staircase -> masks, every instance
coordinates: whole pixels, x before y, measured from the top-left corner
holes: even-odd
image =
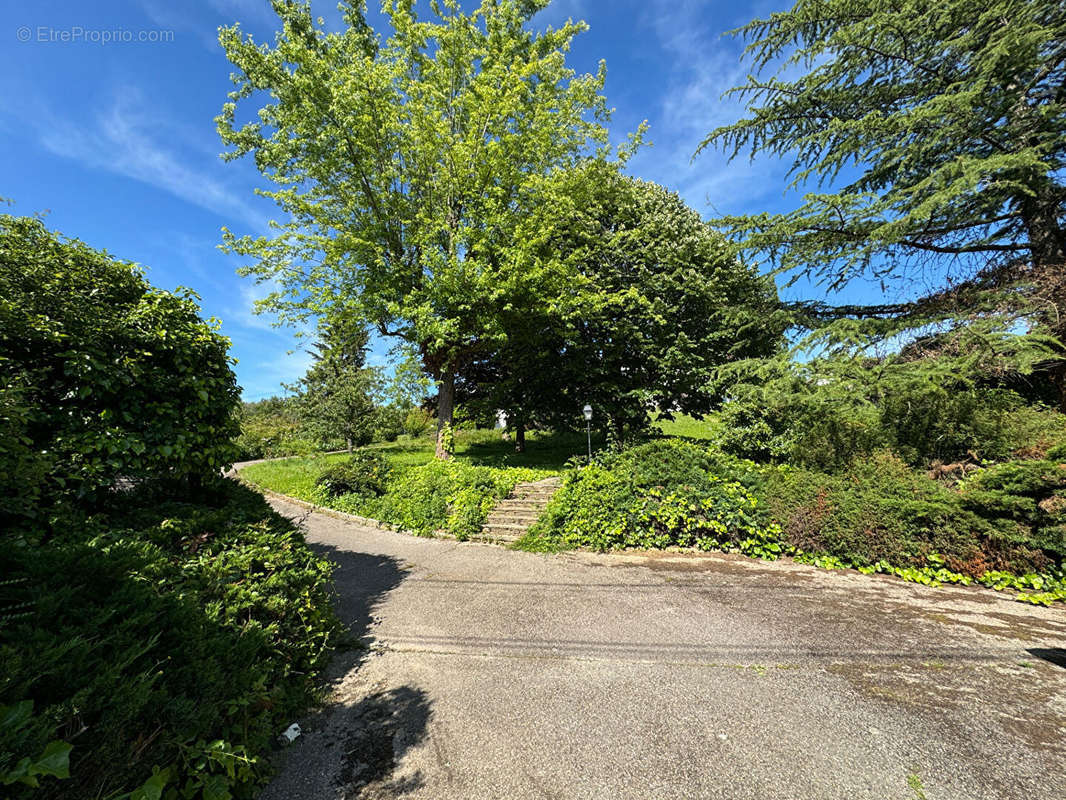
[[[561,477],[554,476],[534,482],[518,484],[507,498],[501,500],[489,514],[480,533],[473,538],[479,541],[507,544],[519,539],[536,522],[551,498],[561,485]]]

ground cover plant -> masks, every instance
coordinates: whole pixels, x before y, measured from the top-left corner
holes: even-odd
[[[127,494],[63,533],[5,543],[0,550],[0,607],[20,609],[0,626],[0,705],[12,708],[32,702],[32,714],[21,730],[0,730],[0,776],[56,741],[69,743],[69,780],[42,779],[39,794],[20,782],[4,788],[8,797],[110,797],[137,789],[161,770],[156,782],[180,790],[180,796],[250,796],[270,773],[263,757],[275,735],[314,699],[315,677],[327,660],[340,629],[331,607],[329,562],[314,555],[295,526],[270,510],[260,495],[229,481],[214,491],[211,502],[161,499],[155,492]]]
[[[602,455],[594,465],[570,472],[542,518],[516,546],[528,550],[651,548],[679,547],[734,552],[772,560],[784,554],[823,567],[885,572],[922,583],[975,583],[1017,590],[1019,598],[1043,604],[1066,599],[1066,527],[1066,465],[1053,460],[1010,461],[971,469],[963,479],[939,471],[915,471],[891,451],[856,460],[838,473],[752,462],[722,452],[715,443],[662,439]]]
[[[269,510],[261,496],[220,477],[234,457],[238,392],[225,337],[200,317],[194,294],[158,291],[136,267],[46,230],[39,220],[0,217],[0,598],[0,779],[4,797],[111,798],[206,797],[250,797],[268,774],[262,758],[278,728],[306,707],[339,628],[331,604],[331,566],[311,552],[298,529]]]
[[[477,533],[492,507],[520,482],[532,481],[557,473],[557,469],[511,465],[518,461],[532,464],[553,463],[560,467],[571,454],[572,437],[531,437],[526,453],[515,454],[511,443],[503,440],[499,431],[457,430],[456,458],[446,462],[434,459],[434,440],[400,438],[398,442],[361,448],[351,455],[337,454],[313,458],[296,458],[250,465],[241,470],[242,477],[256,485],[309,502],[384,521],[425,536],[442,532],[464,540]]]

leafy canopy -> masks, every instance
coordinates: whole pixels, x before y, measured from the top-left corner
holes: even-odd
[[[605,157],[607,107],[601,92],[606,71],[578,76],[565,65],[565,54],[584,23],[571,23],[534,34],[526,26],[545,0],[486,0],[468,14],[457,0],[433,0],[431,20],[418,19],[412,0],[391,0],[382,7],[392,30],[386,39],[368,28],[361,3],[343,3],[346,30],[335,34],[316,27],[307,3],[274,3],[282,27],[273,45],[256,43],[236,26],[221,30],[220,41],[235,68],[235,89],[216,122],[230,159],[250,154],[273,187],[262,190],[286,215],[266,237],[224,235],[226,247],[253,260],[244,272],[277,287],[262,304],[289,321],[350,308],[385,333],[415,344],[429,372],[439,379],[459,368],[477,352],[504,339],[495,310],[505,305],[516,270],[497,256],[530,201],[530,189],[539,176],[596,152]],[[243,103],[257,106],[246,122],[237,114]]]
[[[802,205],[789,213],[726,217],[724,223],[748,251],[769,252],[780,269],[809,275],[836,289],[857,275],[912,278],[931,262],[950,275],[1007,267],[1062,265],[1066,251],[1066,183],[1066,18],[1061,3],[1014,0],[899,0],[800,0],[789,10],[756,20],[734,32],[750,40],[746,52],[756,74],[731,91],[748,102],[748,117],[712,131],[699,147],[720,146],[734,156],[746,150],[790,160],[794,185],[815,182],[820,190],[805,195]]]
[[[502,318],[509,333],[507,347],[496,355],[492,401],[519,418],[574,422],[585,402],[592,402],[599,424],[608,420],[615,435],[647,426],[649,408],[703,415],[717,399],[707,388],[718,366],[740,359],[770,355],[778,348],[784,324],[773,283],[736,259],[724,239],[676,194],[656,184],[623,176],[614,165],[592,163],[554,174],[539,191],[537,209],[524,221],[516,241],[516,260],[528,265],[529,273],[557,276],[553,282],[542,281],[538,288],[542,302],[520,303]]]

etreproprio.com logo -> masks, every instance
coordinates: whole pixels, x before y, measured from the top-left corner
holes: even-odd
[[[149,43],[167,43],[175,41],[173,30],[155,29],[94,28],[75,25],[66,27],[42,26],[24,26],[16,28],[16,39],[21,42],[56,44],[70,44],[79,43],[102,44]]]

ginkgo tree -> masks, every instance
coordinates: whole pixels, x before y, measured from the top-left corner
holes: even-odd
[[[283,213],[267,236],[241,236],[224,231],[224,247],[250,259],[242,271],[274,288],[259,306],[290,322],[331,314],[358,314],[384,336],[399,337],[415,347],[427,371],[439,382],[437,457],[445,457],[446,430],[453,416],[455,375],[507,338],[498,318],[499,309],[512,308],[516,282],[525,289],[538,278],[502,256],[543,175],[590,158],[608,159],[603,62],[595,75],[578,75],[566,65],[566,52],[585,24],[572,22],[538,32],[528,23],[548,0],[486,0],[468,13],[457,0],[433,0],[430,19],[418,18],[412,0],[390,0],[382,9],[392,31],[382,37],[367,24],[362,3],[343,3],[344,30],[332,33],[313,19],[308,3],[274,2],[281,26],[272,45],[256,42],[236,25],[220,31],[220,41],[235,68],[235,87],[216,122],[230,160],[250,155],[271,185],[261,190]]]

